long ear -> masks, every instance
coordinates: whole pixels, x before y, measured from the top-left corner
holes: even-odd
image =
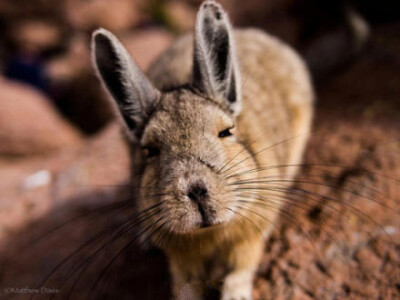
[[[158,90],[156,90],[134,62],[124,47],[113,34],[108,31],[103,29],[99,29],[94,32],[92,36],[92,55],[93,63],[98,73],[100,79],[117,104],[118,110],[129,130],[133,132],[136,136],[139,136],[148,116],[152,110],[159,96]]]
[[[239,114],[241,107],[241,102],[240,79],[234,47],[233,35],[230,23],[227,15],[219,3],[210,0],[204,2],[201,6],[198,13],[195,28],[194,50],[193,73],[193,86],[207,96],[222,102],[221,104],[226,105],[231,112],[235,115]]]

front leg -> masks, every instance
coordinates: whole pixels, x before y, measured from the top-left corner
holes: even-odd
[[[253,240],[237,244],[232,250],[231,260],[231,265],[236,267],[229,273],[225,276],[222,289],[222,300],[252,300],[252,291],[254,274],[257,269],[264,247],[264,242],[263,238]]]
[[[188,283],[174,283],[174,288],[173,286],[174,294],[174,299],[179,300],[203,300],[201,290],[196,285]]]
[[[188,282],[186,277],[182,273],[178,266],[172,258],[170,261],[170,269],[172,277],[172,282],[173,286],[172,287],[173,299],[178,300],[202,300],[202,287],[198,284],[192,282]]]
[[[224,281],[220,295],[222,295],[217,299],[226,300],[252,300],[252,292],[253,270],[240,270],[228,274]],[[205,288],[201,283],[189,282],[184,281],[178,272],[173,272],[173,292],[175,300],[202,300],[210,298],[210,294],[205,292]],[[209,299],[214,299],[214,296]]]
[[[252,290],[253,274],[253,270],[239,270],[231,273],[227,275],[224,282],[222,292],[222,300],[252,300]]]

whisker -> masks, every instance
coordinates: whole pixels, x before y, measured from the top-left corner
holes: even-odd
[[[284,213],[288,220],[297,222],[300,226],[299,227],[302,232],[307,235],[310,242],[313,246],[310,235],[301,228],[301,223],[294,218],[289,218],[289,216],[293,217],[290,211],[285,209],[281,204],[285,201],[285,204],[290,204],[295,206],[305,211],[312,207],[309,205],[304,207],[297,202],[296,199],[281,195],[272,195],[276,197],[271,197],[271,195],[268,195],[268,198],[260,197],[253,197],[258,194],[245,193],[247,194],[240,193],[240,198],[248,194],[254,199],[259,200],[254,202],[257,205],[261,205],[268,208],[280,213]],[[249,199],[239,198],[249,203],[253,203]],[[271,205],[267,202],[275,203],[275,205]],[[340,247],[343,253],[344,246]],[[338,240],[344,245],[344,242]],[[301,204],[306,205],[306,202]],[[326,220],[324,217],[323,219],[325,222]]]
[[[114,230],[116,230],[125,224],[129,219],[138,217],[151,211],[152,209],[156,209],[162,203],[158,203],[148,208],[147,208],[141,212],[132,214],[126,219],[110,226],[104,230],[92,237],[87,241],[80,246],[71,253],[55,266],[55,267],[42,281],[39,285],[39,287],[44,285],[59,269],[69,261],[77,254],[85,248],[105,235]],[[33,299],[34,295],[33,296],[29,299]]]
[[[359,216],[364,219],[368,220],[379,227],[382,231],[383,233],[384,231],[389,238],[390,236],[389,232],[388,234],[386,230],[386,229],[372,218],[360,210],[356,207],[348,203],[342,203],[337,199],[324,195],[314,192],[298,188],[293,188],[287,189],[286,187],[278,186],[274,186],[276,187],[264,188],[256,188],[252,187],[248,188],[240,188],[237,190],[246,190],[255,191],[260,190],[265,192],[266,191],[277,191],[297,194],[297,196],[300,192],[302,195],[306,194],[311,195],[309,194],[313,195],[327,199],[336,203],[342,204],[347,206],[348,207]],[[395,244],[393,240],[390,237],[391,241],[391,243]]]
[[[268,146],[252,154],[240,161],[234,164],[223,172],[224,173],[228,172],[230,170],[236,166],[243,163],[244,162],[251,158],[253,158],[265,151],[266,151],[274,147],[284,143],[290,141],[303,135],[307,133],[304,133],[281,141]]]
[[[105,205],[94,209],[90,211],[76,217],[70,219],[57,225],[48,231],[33,239],[26,244],[21,247],[22,251],[34,246],[36,244],[53,233],[62,228],[71,224],[76,221],[81,220],[92,215],[98,214],[109,213],[122,208],[134,207],[136,205],[132,199],[127,199],[122,201]],[[157,197],[165,195],[164,193],[157,193],[159,194],[150,195],[146,198],[153,197]]]
[[[347,169],[354,169],[354,166],[334,164],[323,163],[317,164],[303,163],[305,164],[290,164],[268,165],[260,165],[255,168],[243,171],[239,173],[234,173],[224,177],[228,179],[230,178],[245,175],[252,173],[255,173],[269,170],[281,168],[301,167],[314,168],[319,168],[323,170],[324,167],[334,168]],[[400,182],[400,178],[393,177],[388,175],[372,171],[369,169],[356,167],[358,168],[355,168],[361,172],[364,172],[373,175],[398,182]]]
[[[218,167],[217,173],[219,174],[224,172],[223,169],[231,162],[241,154],[245,151],[246,151],[247,148],[248,147],[256,142],[264,135],[262,133],[255,138],[250,141],[251,142],[246,143],[246,145],[247,147],[245,147],[241,150],[229,160],[223,164],[219,169]]]
[[[257,225],[252,222],[254,221],[250,219],[250,218],[238,211],[235,211],[229,208],[226,208],[229,210],[237,214],[248,221],[248,222],[254,226],[260,234],[262,236],[263,236],[263,232],[262,231]]]
[[[284,178],[287,176],[285,175],[271,175],[269,176],[265,176],[250,178],[238,180],[232,182],[227,185],[230,186],[238,185],[260,181],[266,182],[267,180],[264,179],[279,179]],[[390,196],[383,192],[373,188],[367,186],[358,182],[347,180],[347,183],[352,184],[350,185],[355,186],[385,197],[390,198]],[[322,176],[320,175],[307,175],[307,177],[296,177],[297,180],[307,180],[310,178],[322,178]],[[336,177],[330,177],[333,179],[337,180],[340,178]]]
[[[69,281],[70,278],[73,278],[69,276],[73,274],[78,270],[80,270],[76,279],[72,286],[71,292],[76,285],[80,278],[83,274],[85,270],[84,267],[89,266],[96,260],[104,249],[109,246],[115,241],[128,232],[135,226],[141,222],[127,222],[128,224],[121,229],[116,233],[102,245],[98,248],[97,248],[95,252],[91,253],[89,257],[79,264],[69,272],[68,278],[62,285],[57,288],[60,289]],[[159,212],[155,212],[145,217],[145,219],[140,221],[147,220]],[[138,221],[136,220],[130,220],[133,221]]]
[[[399,212],[398,212],[393,208],[389,206],[383,202],[377,200],[366,195],[361,194],[357,192],[346,188],[340,187],[322,182],[311,181],[303,180],[296,180],[275,179],[273,180],[264,181],[260,180],[256,180],[238,183],[238,185],[253,184],[263,184],[268,186],[268,184],[273,183],[289,183],[308,184],[312,185],[328,187],[337,190],[349,193],[371,201],[379,205],[388,209],[393,212],[398,214]]]
[[[90,297],[94,290],[101,280],[106,274],[109,269],[118,257],[124,252],[135,242],[136,242],[140,235],[145,233],[147,230],[151,228],[151,226],[155,226],[158,222],[164,219],[164,217],[160,217],[159,219],[155,221],[155,223],[150,225],[145,229],[140,232],[126,245],[114,255],[106,266],[100,274],[92,286],[89,292],[87,299],[90,299]],[[166,221],[159,226],[151,232],[149,236],[152,236],[154,232],[156,232],[158,228],[162,228],[165,225]]]

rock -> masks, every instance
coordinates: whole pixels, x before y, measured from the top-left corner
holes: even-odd
[[[17,23],[14,27],[11,34],[14,38],[19,51],[22,51],[26,53],[39,53],[44,50],[50,49],[54,47],[60,43],[61,35],[61,29],[54,24],[50,22],[34,20],[24,20],[24,21]]]
[[[91,68],[90,45],[87,37],[82,34],[75,34],[71,39],[65,53],[59,55],[48,61],[46,69],[48,75],[52,83],[56,83],[65,82],[73,79],[79,76],[80,72],[88,72],[89,69],[93,73],[93,69]]]
[[[299,40],[303,24],[302,22],[295,14],[297,7],[301,5],[302,1],[298,1],[300,4],[292,0],[278,0],[266,1],[248,0],[244,1],[236,0],[231,1],[224,1],[222,2],[226,8],[235,26],[242,27],[256,27],[264,29],[269,33],[278,37],[291,45],[295,45]]]
[[[64,205],[84,204],[94,206],[116,200],[118,186],[125,183],[129,177],[129,160],[127,148],[121,133],[120,125],[115,124],[109,126],[96,136],[73,148],[67,148],[44,157],[39,156],[27,159],[21,159],[16,161],[0,160],[0,249],[2,246],[1,239],[31,221],[41,217],[57,206]]]
[[[97,27],[103,27],[112,31],[118,31],[125,30],[139,23],[143,17],[139,7],[140,1],[124,0],[97,0],[91,1],[67,0],[65,5],[66,7],[67,18],[72,26],[73,28],[81,30],[91,30]]]
[[[56,105],[66,118],[84,133],[89,135],[97,132],[100,130],[113,119],[113,115],[111,107],[106,94],[95,75],[95,71],[91,63],[89,38],[82,34],[78,34],[71,39],[67,52],[54,58],[47,63],[46,69],[50,79],[50,83],[55,99]]]
[[[192,6],[188,5],[186,2],[176,1],[172,1],[165,4],[165,8],[168,20],[167,20],[170,24],[173,29],[179,32],[186,32],[193,29],[195,23],[197,10]]]
[[[1,87],[0,92],[0,155],[27,155],[47,153],[56,150],[63,149],[77,145],[81,140],[78,132],[70,125],[56,112],[49,99],[37,91],[22,84],[0,78],[0,83]]]
[[[121,41],[128,50],[139,66],[142,70],[146,70],[149,66],[151,62],[169,46],[173,38],[171,34],[163,30],[157,29],[149,29],[145,30],[137,31],[120,36]]]

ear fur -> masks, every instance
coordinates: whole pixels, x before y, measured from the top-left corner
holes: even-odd
[[[232,29],[227,15],[219,3],[209,0],[202,4],[197,15],[195,30],[194,48],[193,71],[193,86],[205,95],[221,102],[235,115],[239,114],[241,106],[240,75],[238,69],[235,52]]]
[[[159,97],[159,93],[140,70],[125,48],[112,33],[104,29],[98,29],[93,33],[91,47],[93,64],[97,71],[98,76],[114,100],[117,105],[118,110],[129,130],[138,136],[155,104]]]

